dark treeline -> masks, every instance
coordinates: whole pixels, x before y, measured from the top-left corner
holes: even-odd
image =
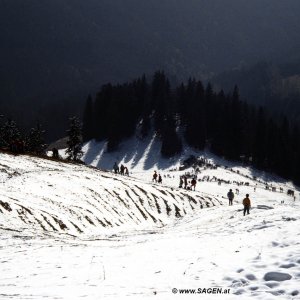
[[[94,138],[98,141],[108,140],[108,151],[115,151],[122,140],[130,137],[137,132],[143,138],[154,132],[162,140],[161,154],[166,157],[171,157],[181,152],[183,141],[196,149],[201,150],[207,148],[213,153],[230,160],[241,161],[251,164],[257,168],[272,172],[300,183],[300,158],[298,154],[300,149],[299,128],[284,117],[274,119],[262,108],[257,108],[240,100],[238,88],[236,86],[231,94],[226,94],[222,91],[216,93],[210,84],[204,87],[201,81],[191,79],[172,89],[170,83],[164,72],[156,72],[150,82],[145,76],[128,83],[114,86],[110,84],[103,85],[93,101],[90,95],[86,102],[83,118],[83,140],[87,141]]]
[[[66,96],[62,95],[57,101],[57,95],[52,95],[53,98],[51,102],[51,96],[46,99],[39,97],[23,100],[25,101],[16,101],[6,100],[5,97],[0,97],[0,115],[5,116],[0,119],[0,124],[7,119],[17,120],[17,124],[23,133],[32,129],[31,128],[36,126],[36,123],[42,122],[45,132],[44,137],[46,142],[50,143],[62,137],[68,128],[68,120],[70,116],[79,115],[82,113],[82,108],[87,92],[78,92],[77,94]]]
[[[37,122],[36,126],[32,128],[26,133],[22,130],[14,120],[10,119],[5,119],[3,115],[0,115],[0,149],[4,150],[8,150],[14,153],[22,153],[26,152],[31,153],[36,155],[40,155],[44,153],[46,148],[46,144],[44,138],[45,131],[42,127],[41,123]]]
[[[37,122],[36,126],[26,132],[23,127],[21,130],[15,121],[9,118],[5,119],[3,115],[0,115],[0,150],[4,151],[8,151],[14,154],[22,154],[26,153],[44,157],[47,156],[47,145],[44,139],[45,131],[42,127],[41,123]],[[83,154],[81,149],[82,145],[82,125],[77,117],[71,117],[69,120],[69,128],[67,131],[67,148],[65,152],[67,155],[67,160],[71,160],[77,162],[81,162],[80,158]],[[60,159],[58,149],[56,147],[52,148],[53,158]]]

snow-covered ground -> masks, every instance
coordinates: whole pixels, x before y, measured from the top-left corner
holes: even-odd
[[[115,154],[106,154],[104,144],[89,143],[85,147],[85,162],[103,169],[111,169],[115,160],[128,166],[131,174],[129,178],[88,167],[29,157],[0,154],[0,275],[0,299],[211,299],[300,299],[300,229],[299,193],[293,185],[273,176],[228,163],[206,153],[211,162],[223,165],[216,169],[201,169],[197,179],[217,178],[231,182],[219,184],[215,181],[199,181],[195,192],[178,189],[179,175],[193,170],[178,171],[179,159],[167,160],[159,159],[157,142],[140,143],[133,141],[131,145]],[[229,294],[182,294],[179,289],[217,288],[230,289]],[[252,205],[250,215],[243,216],[241,202],[246,193],[250,194]],[[235,197],[233,206],[228,206],[226,195],[230,187],[240,192]],[[163,175],[163,185],[150,182],[154,168]],[[296,190],[296,200],[286,194],[287,189]],[[265,189],[265,182],[277,188],[276,193]],[[248,182],[250,186],[238,185],[233,182]]]

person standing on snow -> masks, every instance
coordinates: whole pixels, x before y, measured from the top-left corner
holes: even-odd
[[[152,181],[157,182],[157,173],[155,170],[153,176]]]
[[[158,174],[158,183],[162,183],[162,178],[160,174]]]
[[[182,188],[183,184],[183,179],[181,175],[180,177],[179,188]]]
[[[231,188],[227,194],[227,196],[229,200],[229,206],[232,206],[233,205],[234,193],[233,194],[232,190]]]
[[[246,198],[244,198],[243,202],[244,208],[243,213],[244,217],[247,211],[247,214],[250,214],[249,209],[250,211],[251,203],[251,202],[249,198],[249,194],[246,194]]]
[[[124,173],[125,167],[122,163],[120,169],[120,174],[123,175],[124,175]]]
[[[117,163],[118,162],[115,162],[113,167],[115,174],[119,173],[119,167]]]
[[[194,189],[195,192],[196,183],[197,183],[195,176],[191,181],[191,189]]]
[[[125,165],[124,174],[127,176],[129,176],[129,171],[127,167]]]
[[[188,183],[187,176],[184,176],[183,181],[184,179],[184,189],[187,189]]]

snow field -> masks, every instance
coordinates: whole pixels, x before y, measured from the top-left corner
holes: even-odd
[[[94,165],[104,161],[107,166],[112,166],[115,160],[128,166],[131,172],[130,178],[81,166],[22,156],[16,157],[0,154],[0,180],[2,184],[0,200],[10,205],[11,212],[0,205],[0,250],[1,260],[0,299],[167,299],[300,299],[300,220],[298,191],[296,201],[286,195],[287,188],[296,189],[293,185],[268,174],[263,174],[241,166],[234,166],[220,160],[214,162],[230,168],[201,169],[198,178],[214,177],[229,180],[232,184],[202,181],[198,182],[195,192],[178,189],[179,175],[193,170],[178,171],[179,160],[161,160],[154,157],[156,146],[153,140],[151,145],[143,145],[144,149],[151,152],[152,157],[142,155],[137,148],[134,155],[123,155],[121,150],[116,156],[106,154],[101,145],[92,145],[84,158]],[[230,288],[230,295],[180,294],[171,293],[173,288],[182,289],[214,288],[215,287]],[[249,215],[243,216],[241,202],[246,193],[250,194],[252,208]],[[229,189],[239,189],[239,195],[235,195],[234,206],[228,206],[226,195]],[[163,175],[163,185],[150,183],[154,168]],[[264,182],[283,188],[285,193],[266,191]],[[237,186],[233,181],[249,181],[249,186]],[[63,221],[64,226],[54,219]],[[103,222],[105,227],[96,218]]]

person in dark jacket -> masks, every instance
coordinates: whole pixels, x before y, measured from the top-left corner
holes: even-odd
[[[195,192],[196,183],[197,183],[195,176],[191,181],[191,189],[194,189]]]
[[[152,178],[152,181],[157,182],[157,176],[158,176],[156,171],[155,170]]]
[[[57,148],[53,148],[52,151],[52,157],[56,159],[60,158],[59,157],[59,153]]]
[[[227,196],[229,200],[229,206],[232,206],[233,205],[234,193],[233,194],[232,190],[231,188],[227,194]]]
[[[251,202],[249,198],[249,194],[246,194],[246,198],[244,198],[243,202],[244,208],[243,213],[244,217],[247,211],[247,214],[251,214],[250,213]]]
[[[124,174],[127,176],[129,176],[129,171],[127,167],[125,165]]]
[[[125,167],[122,163],[120,169],[120,174],[123,175],[124,175]]]
[[[181,175],[180,177],[179,188],[182,188],[183,184],[183,179]]]
[[[183,177],[184,183],[184,189],[187,189],[188,185],[188,183],[187,176],[185,176]]]
[[[115,174],[119,173],[119,167],[117,163],[118,162],[115,162],[113,167]]]
[[[158,174],[158,183],[162,183],[162,178],[160,174]]]

